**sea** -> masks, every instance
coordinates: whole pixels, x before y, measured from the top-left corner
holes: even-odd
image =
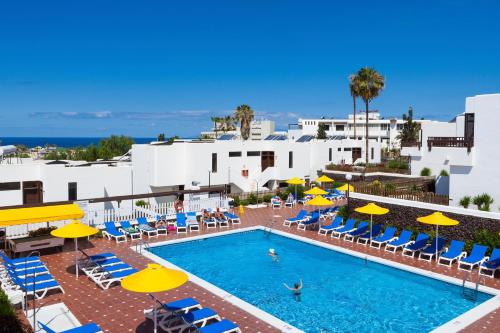
[[[64,148],[79,147],[77,146],[85,147],[91,144],[97,145],[101,139],[105,139],[102,137],[0,137],[0,146],[7,145],[23,145],[29,148],[40,146],[42,147],[46,145],[54,145],[58,147]],[[142,143],[148,143],[152,141],[156,141],[156,138],[133,138],[134,142],[139,144]]]

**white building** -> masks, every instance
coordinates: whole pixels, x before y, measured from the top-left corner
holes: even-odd
[[[500,133],[497,128],[497,121],[500,114],[500,94],[472,96],[466,99],[465,111],[450,122],[435,122],[427,121],[422,123],[422,128],[419,142],[420,146],[403,147],[402,155],[410,156],[412,174],[419,174],[423,168],[430,168],[433,175],[438,175],[443,169],[450,174],[449,185],[450,205],[459,205],[459,200],[465,196],[474,196],[486,193],[493,197],[492,211],[498,211],[500,204],[500,178],[498,174],[500,158]]]
[[[318,130],[319,124],[325,124],[327,136],[361,140],[365,140],[366,134],[366,113],[361,113],[356,115],[356,138],[354,135],[354,118],[352,114],[346,119],[324,118],[315,118],[311,119],[299,118],[298,123],[289,125],[289,137],[293,139],[297,139],[301,136],[306,135],[311,135],[316,136]],[[381,117],[379,112],[369,112],[369,138],[381,143],[382,147],[395,148],[399,148],[399,143],[396,138],[403,125],[404,120],[395,118],[385,119]]]
[[[250,125],[250,140],[262,140],[271,135],[275,133],[275,122],[271,120],[253,120]],[[241,133],[240,131],[240,127],[237,126],[235,130],[231,131],[227,131],[217,130],[217,133],[214,128],[210,131],[201,132],[202,137],[214,139],[219,138],[240,138]]]
[[[266,188],[273,189],[281,182],[293,177],[315,179],[318,171],[324,169],[327,164],[351,163],[364,155],[364,142],[357,140],[311,140],[300,142],[285,140],[281,136],[273,140],[255,140],[177,141],[172,144],[158,143],[133,145],[131,152],[132,162],[117,162],[103,163],[30,161],[19,164],[0,164],[0,206],[17,205],[32,203],[73,200],[148,193],[229,184],[234,192],[248,192]],[[380,143],[370,142],[370,163],[380,162]],[[110,208],[111,203],[105,203],[102,208]]]

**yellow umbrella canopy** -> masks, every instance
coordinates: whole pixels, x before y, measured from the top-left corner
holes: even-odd
[[[383,215],[388,213],[389,209],[382,207],[379,206],[374,203],[370,203],[366,205],[361,207],[355,208],[355,211],[360,213],[372,215]]]
[[[332,182],[334,182],[334,180],[325,175],[322,175],[322,176],[316,179],[315,181],[323,183]]]
[[[323,195],[329,193],[317,187],[315,187],[309,190],[304,192],[305,194],[314,195]]]
[[[351,185],[345,184],[337,188],[338,191],[346,192],[349,189],[350,192],[354,192],[355,190],[353,186]]]
[[[286,181],[288,184],[295,185],[301,185],[305,183],[305,181],[297,177],[294,177]]]
[[[438,239],[438,234],[439,232],[438,228],[440,225],[443,226],[449,226],[458,225],[459,221],[450,218],[446,216],[440,212],[435,212],[429,215],[417,218],[417,221],[421,223],[433,225],[436,225],[436,239]],[[438,253],[438,249],[436,245],[436,259],[437,261]]]
[[[317,196],[312,199],[308,201],[305,203],[306,205],[317,206],[328,206],[332,205],[332,202],[330,200],[326,199],[321,196]]]
[[[77,220],[72,221],[72,222],[52,231],[51,234],[52,235],[59,238],[74,238],[75,242],[75,262],[76,278],[78,278],[79,271],[78,266],[78,238],[82,237],[86,237],[95,234],[99,232],[99,230],[95,228],[86,225]]]
[[[450,218],[446,216],[440,212],[435,212],[429,215],[417,218],[417,221],[426,224],[437,225],[446,226],[450,226],[459,224],[459,221]]]
[[[77,220],[72,221],[72,222],[52,231],[51,234],[52,235],[59,238],[75,238],[86,237],[98,233],[98,229],[86,225]]]
[[[147,268],[126,277],[122,280],[121,285],[123,288],[134,292],[149,293],[159,292],[177,288],[187,282],[188,278],[187,274],[181,271],[166,268],[158,264],[151,263],[147,265]],[[157,313],[156,308],[156,302],[154,302],[153,310],[154,318],[154,332],[157,332],[157,321],[156,317]]]

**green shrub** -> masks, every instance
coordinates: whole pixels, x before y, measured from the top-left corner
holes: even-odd
[[[392,191],[396,189],[396,186],[394,184],[390,183],[386,183],[384,186],[385,190],[387,190]]]
[[[469,206],[471,201],[471,197],[469,196],[464,196],[464,197],[460,199],[459,205],[465,208],[468,208]]]
[[[298,198],[302,198],[304,197],[305,187],[302,185],[289,185],[284,192],[285,193],[286,193],[284,200],[286,200],[286,199],[290,193],[294,195],[295,195],[295,190]],[[278,196],[279,194],[281,198],[281,196],[279,193]]]
[[[233,197],[233,203],[234,207],[236,207],[240,206],[241,202],[239,197],[240,196],[236,195],[234,196]]]
[[[426,167],[422,169],[420,173],[420,176],[431,176],[431,169]]]
[[[490,206],[494,201],[489,194],[485,193],[483,193],[483,194],[475,196],[473,199],[473,204],[476,205],[479,210],[486,211],[490,211]]]
[[[252,205],[257,204],[257,198],[256,194],[252,193],[251,192],[247,199],[248,203]]]
[[[342,206],[338,209],[337,216],[338,216],[342,217],[344,221],[349,217],[348,210],[347,212],[347,208],[346,206]]]
[[[21,333],[25,332],[21,323],[8,299],[7,295],[0,288],[0,333]]]
[[[147,205],[147,203],[143,200],[139,200],[135,202],[135,205],[138,207],[143,207]]]
[[[272,197],[274,196],[271,194],[265,194],[262,199],[264,203],[265,202],[270,202]]]
[[[449,176],[449,173],[444,169],[441,170],[439,175],[442,176]]]
[[[392,160],[388,161],[386,166],[391,169],[397,169],[404,170],[408,169],[408,164],[407,162],[403,160],[399,160],[395,159],[396,160]]]
[[[34,237],[50,235],[50,232],[58,228],[54,226],[51,227],[45,227],[30,231],[28,235],[30,236],[28,237]]]
[[[491,253],[492,249],[500,247],[500,237],[497,232],[492,232],[486,229],[482,229],[477,231],[474,235],[472,240],[467,241],[465,247],[465,251],[470,252],[472,249],[474,243],[481,244],[489,247],[487,255]]]

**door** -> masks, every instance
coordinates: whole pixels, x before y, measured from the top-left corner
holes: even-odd
[[[361,148],[352,148],[352,163],[354,163],[357,159],[361,158]]]
[[[261,171],[263,171],[269,167],[274,167],[274,151],[262,151],[261,156]]]
[[[36,204],[43,203],[43,183],[40,181],[29,181],[27,182],[23,182],[23,204]]]
[[[474,136],[474,114],[472,113],[466,113],[465,116],[464,136],[464,137],[466,141],[468,141],[473,142]]]

